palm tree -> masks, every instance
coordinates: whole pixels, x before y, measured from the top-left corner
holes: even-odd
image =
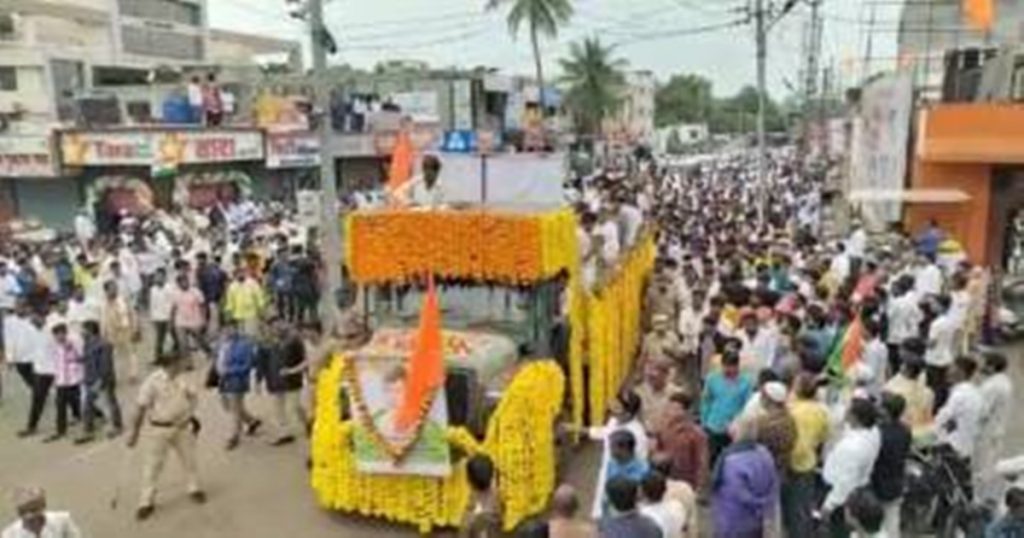
[[[559,61],[563,71],[561,81],[567,88],[564,102],[579,122],[580,131],[596,135],[600,130],[602,121],[608,116],[616,112],[621,103],[626,85],[624,70],[628,64],[623,58],[613,58],[614,46],[604,46],[598,38],[588,38],[580,42],[575,42],[570,45],[569,57]]]
[[[538,98],[542,111],[544,107],[544,101],[543,94],[544,82],[539,39],[541,35],[551,38],[557,37],[559,28],[569,22],[574,11],[570,0],[488,0],[487,9],[497,9],[506,4],[511,4],[507,17],[507,21],[510,33],[516,37],[524,22],[528,25],[535,64],[537,81],[539,93]]]

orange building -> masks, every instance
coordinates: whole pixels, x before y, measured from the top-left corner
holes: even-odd
[[[951,103],[932,105],[922,110],[913,159],[912,189],[958,191],[970,199],[957,203],[925,203],[909,205],[905,214],[908,231],[917,235],[932,218],[946,231],[962,244],[971,262],[1002,266],[1005,259],[1010,222],[1016,212],[1024,209],[1024,104],[1004,103]]]

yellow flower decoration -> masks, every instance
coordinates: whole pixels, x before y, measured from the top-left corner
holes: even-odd
[[[445,478],[361,474],[357,471],[351,440],[353,426],[351,422],[341,420],[339,395],[346,363],[343,357],[336,357],[318,378],[316,414],[313,431],[311,484],[319,504],[326,508],[415,525],[421,533],[427,534],[437,527],[456,527],[461,521],[469,500],[464,461],[455,462],[452,475]],[[543,510],[554,487],[555,474],[554,422],[559,410],[564,382],[560,368],[553,361],[538,361],[525,364],[513,379],[488,424],[487,439],[481,444],[466,428],[448,427],[448,442],[464,454],[486,453],[494,460],[499,472],[499,489],[504,507],[504,527],[510,530],[524,519]],[[537,393],[550,394],[552,399],[535,398]]]

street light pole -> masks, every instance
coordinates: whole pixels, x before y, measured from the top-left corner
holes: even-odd
[[[757,74],[758,101],[757,120],[757,148],[758,214],[759,222],[762,227],[766,223],[767,189],[767,175],[765,118],[766,96],[766,57],[767,53],[766,26],[766,9],[763,0],[756,0],[755,15],[756,20]]]
[[[320,177],[322,218],[321,219],[321,232],[323,239],[321,252],[326,268],[327,293],[325,295],[324,328],[330,330],[336,328],[340,317],[337,295],[342,285],[342,249],[341,226],[334,159],[329,149],[331,129],[330,102],[330,85],[327,79],[327,54],[325,35],[323,0],[308,0],[308,11],[310,26],[311,45],[316,103],[315,109],[320,111],[319,131],[320,147]]]

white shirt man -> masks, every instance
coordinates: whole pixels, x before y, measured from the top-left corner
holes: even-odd
[[[877,335],[867,343],[862,354],[862,365],[865,369],[866,382],[866,387],[871,395],[876,397],[880,395],[882,391],[884,383],[888,377],[889,361],[889,351],[887,347]]]
[[[25,355],[24,348],[25,335],[30,329],[30,322],[24,317],[11,313],[3,317],[4,345],[4,355],[8,363],[13,364],[26,364],[31,362],[31,359]]]
[[[898,345],[917,336],[923,316],[918,304],[917,295],[911,292],[907,292],[902,295],[891,300],[887,308],[889,326],[888,343]]]
[[[173,297],[175,293],[175,286],[169,283],[165,283],[160,286],[153,286],[150,291],[150,320],[155,323],[160,322],[166,323],[170,321],[173,301]]]
[[[100,322],[100,304],[88,301],[83,295],[80,301],[75,295],[69,298],[66,316],[69,328],[77,334],[82,334],[82,327],[85,321],[91,321]]]
[[[597,234],[602,237],[602,249],[601,256],[605,264],[612,265],[618,259],[620,251],[619,230],[617,225],[614,219],[607,218],[600,223],[597,228]]]
[[[866,232],[861,226],[857,226],[850,236],[846,245],[849,256],[859,258],[863,258],[867,249],[868,237]]]
[[[958,327],[951,315],[947,311],[933,320],[928,333],[928,348],[925,354],[925,363],[930,366],[937,367],[947,367],[952,363],[955,357],[955,338]]]
[[[981,393],[975,384],[969,381],[961,381],[952,388],[948,399],[935,417],[934,423],[938,440],[942,443],[948,443],[960,457],[970,459],[974,457],[980,427],[983,402]]]
[[[833,277],[839,282],[845,281],[849,275],[851,270],[851,265],[849,256],[844,250],[834,255],[830,264],[829,270]]]
[[[660,501],[641,505],[640,508],[640,513],[652,519],[658,526],[661,529],[663,538],[683,538],[683,530],[686,525],[687,519],[687,515],[683,506],[678,500],[670,499],[665,496]]]
[[[848,427],[842,436],[825,458],[823,470],[823,479],[831,488],[824,502],[824,508],[828,511],[840,509],[853,491],[868,484],[881,444],[880,433],[876,427],[864,428]]]
[[[405,186],[399,188],[398,199],[404,199],[408,205],[431,209],[437,209],[443,207],[445,203],[445,195],[442,183],[439,178],[432,187],[428,187],[422,176],[410,180]]]
[[[643,217],[641,211],[634,205],[623,203],[619,209],[619,217],[622,222],[624,233],[623,241],[626,248],[628,248],[635,244],[638,235],[643,222]]]
[[[15,521],[4,530],[0,538],[81,538],[81,533],[73,521],[69,513],[65,512],[47,511],[45,514],[45,522],[39,534],[32,532],[25,528],[22,520]]]
[[[16,305],[21,292],[20,286],[14,273],[5,268],[3,273],[0,277],[0,310],[5,311],[12,311]]]
[[[1004,371],[992,372],[980,385],[979,390],[982,402],[979,443],[976,449],[975,460],[975,496],[982,500],[1000,501],[1002,497],[1005,482],[995,471],[996,465],[1003,454],[1008,421],[1013,400],[1013,388],[1009,375]]]
[[[75,234],[80,243],[84,245],[91,241],[96,236],[96,227],[91,217],[84,212],[80,212],[75,218],[74,223]]]
[[[33,366],[34,375],[45,375],[54,376],[57,370],[56,359],[52,346],[53,338],[51,334],[47,333],[45,326],[39,327],[33,322],[28,322],[20,343],[22,356],[26,362],[30,362]]]
[[[915,277],[915,290],[921,298],[929,295],[937,295],[942,292],[943,276],[940,268],[934,263],[927,263],[916,272]]]

